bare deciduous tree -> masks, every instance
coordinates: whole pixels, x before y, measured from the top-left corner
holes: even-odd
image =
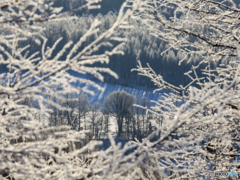
[[[82,127],[81,126],[82,117],[85,117],[86,113],[89,111],[89,107],[90,105],[88,100],[88,96],[86,95],[82,95],[81,92],[78,96],[77,106],[78,116],[78,129],[80,132],[80,130],[84,128]]]
[[[112,93],[104,100],[105,111],[112,115],[116,117],[118,128],[118,134],[121,136],[123,128],[123,123],[124,119],[130,112],[129,112],[131,107],[132,107],[135,100],[134,96],[122,91],[116,91]]]
[[[92,128],[90,128],[92,131],[93,136],[96,138],[98,137],[98,132],[95,131],[98,131],[98,126],[100,118],[100,105],[97,101],[95,104],[90,107],[90,125],[91,123],[90,127]]]

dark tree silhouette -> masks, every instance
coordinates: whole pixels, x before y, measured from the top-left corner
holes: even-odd
[[[135,97],[125,92],[116,91],[112,93],[105,99],[104,103],[105,107],[105,111],[110,114],[116,117],[118,128],[118,135],[121,136],[122,132],[123,122],[124,118],[130,113],[130,109],[135,101]]]

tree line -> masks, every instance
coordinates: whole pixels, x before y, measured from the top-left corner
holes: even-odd
[[[146,68],[148,63],[158,75],[159,74],[168,82],[176,86],[180,85],[185,86],[193,80],[183,73],[187,72],[193,66],[197,66],[202,60],[202,56],[196,53],[186,56],[184,52],[171,48],[168,42],[157,37],[153,36],[149,36],[150,30],[140,22],[133,19],[129,19],[129,23],[134,27],[126,31],[126,30],[119,29],[115,34],[123,38],[127,38],[127,42],[119,48],[125,53],[111,56],[109,64],[101,63],[96,64],[100,67],[107,67],[117,73],[118,79],[114,78],[108,74],[104,74],[105,80],[107,83],[123,85],[128,87],[143,86],[149,88],[156,88],[157,86],[148,78],[144,76],[139,76],[137,72],[131,71],[131,70],[137,67],[139,59],[142,65]],[[107,14],[95,13],[86,13],[82,15],[76,20],[69,20],[47,23],[42,24],[47,29],[43,32],[44,36],[48,37],[48,43],[51,44],[56,41],[59,37],[63,37],[63,41],[61,43],[63,44],[69,41],[77,42],[90,27],[91,24],[95,18],[101,21],[102,23],[99,27],[100,32],[103,32],[110,27],[111,27],[116,20],[117,16],[116,12],[109,11]],[[234,58],[230,57],[227,57],[217,62],[210,62],[209,65],[212,69],[217,68],[220,64],[227,63]],[[196,73],[200,78],[207,76],[201,70],[205,66],[200,64],[199,68],[195,69]],[[85,44],[91,42],[98,37],[98,33],[87,38]],[[107,47],[102,47],[98,52],[102,53],[109,50]],[[93,77],[88,76],[90,79],[97,80]],[[187,61],[182,61],[182,59],[187,59]],[[194,76],[194,73],[190,74]],[[57,53],[58,51],[52,52]]]
[[[183,52],[172,49],[165,51],[166,49],[170,48],[168,42],[163,41],[153,36],[149,36],[150,31],[144,26],[140,22],[130,19],[129,22],[134,28],[127,30],[120,29],[114,34],[120,37],[127,39],[127,42],[119,48],[125,53],[111,56],[108,64],[99,62],[93,66],[107,67],[117,73],[119,79],[117,79],[106,73],[103,74],[107,83],[123,85],[128,87],[143,86],[149,88],[154,88],[156,87],[152,81],[148,78],[143,76],[139,76],[136,72],[132,72],[131,69],[136,68],[138,64],[138,60],[141,60],[142,65],[146,67],[149,63],[155,72],[162,75],[165,80],[170,83],[177,86],[180,85],[186,85],[191,82],[191,78],[183,74],[190,69],[191,69],[192,65],[197,65],[202,60],[200,55],[196,54],[193,54],[188,57],[188,62],[180,62],[185,56]],[[82,45],[79,50],[83,50],[84,47],[98,37],[103,32],[113,25],[117,17],[117,13],[110,11],[105,14],[97,13],[84,13],[76,19],[40,23],[45,29],[42,33],[42,35],[48,38],[47,47],[54,43],[58,39],[62,36],[62,40],[51,54],[56,55],[60,50],[63,45],[70,41],[76,43],[87,32],[95,18],[102,22],[99,26],[99,32],[86,38],[86,40]],[[27,41],[20,42],[18,46],[23,47],[31,43],[31,48],[27,51],[35,52],[38,46],[30,37]],[[216,67],[219,64],[229,61],[229,58],[217,63],[212,63],[210,64],[212,68]],[[96,53],[104,53],[105,51],[109,51],[109,47],[101,47]],[[195,70],[199,77],[205,76],[199,68]],[[1,71],[7,71],[6,66],[1,65]],[[97,81],[96,78],[88,74],[88,78]],[[62,60],[66,58],[67,52],[62,56]]]
[[[105,98],[103,105],[97,102],[95,102],[92,106],[89,102],[88,96],[80,92],[79,94],[66,94],[66,101],[60,101],[53,97],[52,101],[58,104],[62,109],[56,107],[49,104],[47,104],[50,114],[48,118],[40,116],[42,114],[35,114],[35,118],[41,121],[45,121],[51,126],[59,126],[66,125],[70,126],[72,130],[81,131],[89,131],[91,138],[96,139],[107,139],[110,131],[115,131],[117,136],[124,139],[134,139],[136,138],[141,141],[145,137],[152,133],[156,129],[156,125],[161,126],[163,118],[152,113],[147,111],[150,107],[150,101],[147,97],[136,98],[132,95],[123,91],[115,91]],[[30,99],[26,98],[23,104],[24,104],[30,107],[34,107],[36,103]],[[151,122],[154,121],[155,123]]]

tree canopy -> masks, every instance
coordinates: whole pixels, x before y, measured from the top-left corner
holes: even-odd
[[[131,114],[132,109],[131,109],[133,106],[134,101],[135,103],[135,97],[123,91],[116,91],[112,93],[104,100],[105,111],[110,114],[116,117],[117,120],[118,130],[119,135],[123,134],[122,133],[122,129],[124,118],[129,114]]]

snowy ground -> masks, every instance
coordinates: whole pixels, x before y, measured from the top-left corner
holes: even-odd
[[[90,104],[94,104],[96,102],[100,102],[98,103],[102,104],[104,103],[104,99],[110,95],[108,94],[110,94],[115,91],[124,91],[130,94],[135,96],[137,98],[146,97],[151,100],[155,101],[159,100],[162,96],[164,92],[166,93],[168,91],[163,91],[154,93],[154,89],[148,89],[143,87],[139,87],[133,88],[117,85],[114,85],[101,82],[97,82],[97,84],[104,88],[104,91],[102,92],[91,86],[88,86],[88,89],[94,91],[95,93],[95,95],[94,96],[88,95]],[[82,87],[81,85],[77,85],[77,86]]]
[[[98,103],[102,104],[104,103],[104,99],[109,96],[109,94],[113,92],[114,91],[124,91],[135,96],[137,98],[146,96],[144,97],[146,97],[151,100],[157,101],[158,100],[162,97],[163,93],[167,93],[170,91],[163,90],[159,92],[153,93],[154,89],[150,89],[142,87],[139,86],[139,87],[132,88],[119,85],[108,84],[103,82],[97,82],[95,83],[105,88],[104,92],[102,92],[93,87],[89,85],[87,86],[89,90],[91,90],[95,92],[95,94],[94,96],[88,95],[90,104],[94,104],[96,102],[100,102]],[[79,74],[73,71],[71,71],[67,72],[76,77],[80,77],[84,79],[88,79],[88,76],[86,75]],[[76,83],[75,85],[79,87],[84,87],[86,84],[81,83],[83,84]]]

